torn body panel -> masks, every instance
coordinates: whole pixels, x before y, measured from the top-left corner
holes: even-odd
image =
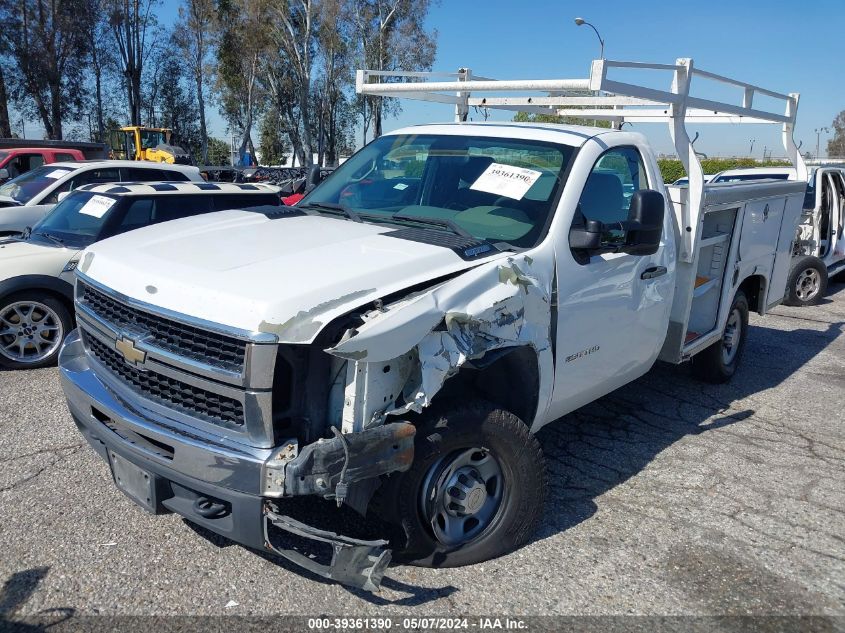
[[[334,356],[345,359],[360,372],[354,378],[368,382],[367,388],[355,387],[356,394],[371,394],[382,399],[363,406],[356,401],[358,411],[352,411],[346,401],[343,416],[345,428],[362,428],[385,420],[387,416],[420,411],[429,405],[448,379],[455,375],[470,361],[481,358],[492,351],[526,345],[536,352],[539,369],[539,394],[537,411],[533,420],[524,420],[531,426],[540,418],[551,394],[553,382],[553,356],[551,340],[551,278],[547,271],[555,270],[552,265],[536,264],[530,256],[522,254],[485,264],[430,289],[365,315],[363,325],[347,332],[338,344],[326,351]],[[401,395],[395,391],[395,382],[388,390],[395,398],[384,400],[384,389],[372,389],[372,377],[379,374],[375,371],[363,371],[361,367],[376,368],[394,364],[404,369],[396,375],[405,379]],[[361,412],[367,416],[357,426]]]

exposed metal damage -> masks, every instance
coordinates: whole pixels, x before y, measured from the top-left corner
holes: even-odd
[[[342,415],[344,432],[356,431],[383,423],[387,417],[421,411],[429,405],[448,379],[458,373],[464,365],[495,350],[518,346],[530,346],[537,354],[540,378],[539,403],[546,402],[550,394],[553,363],[550,328],[551,318],[551,266],[538,267],[529,256],[514,256],[485,264],[432,288],[363,315],[364,325],[346,332],[339,343],[325,351],[347,362],[345,395]]]

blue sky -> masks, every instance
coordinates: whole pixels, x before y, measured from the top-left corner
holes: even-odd
[[[588,76],[590,60],[599,56],[599,44],[591,28],[575,26],[573,18],[580,15],[597,26],[606,42],[606,58],[669,63],[680,57],[692,57],[697,67],[778,91],[801,93],[795,140],[803,142],[802,151],[816,151],[816,128],[829,127],[836,114],[845,108],[845,46],[842,42],[845,24],[845,0],[814,0],[805,4],[780,0],[701,0],[697,2],[645,0],[630,1],[542,0],[443,0],[429,14],[428,25],[439,32],[435,70],[453,71],[462,66],[471,67],[475,73],[500,79],[540,79]],[[710,155],[748,155],[751,139],[755,139],[754,155],[761,156],[764,148],[773,149],[775,157],[783,153],[777,126],[733,125],[690,125],[690,131],[702,134],[695,148]],[[385,122],[385,130],[416,123],[450,120],[453,113],[448,105],[407,102],[400,117]],[[657,151],[672,151],[666,125],[640,125],[633,128],[646,133]],[[226,126],[213,106],[209,108],[210,130],[215,136],[226,137]],[[166,24],[176,17],[178,0],[164,0],[159,17]],[[28,136],[35,136],[37,127],[34,121],[27,128]],[[830,134],[821,134],[822,155]],[[668,85],[669,78],[660,76],[660,83]],[[722,92],[709,94],[722,99]]]

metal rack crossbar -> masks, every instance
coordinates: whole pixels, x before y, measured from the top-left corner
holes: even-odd
[[[695,68],[691,58],[679,58],[673,65],[599,59],[592,61],[589,78],[541,80],[496,80],[474,76],[470,69],[463,68],[454,73],[442,73],[358,70],[355,89],[359,94],[436,102],[455,105],[455,121],[465,122],[472,107],[557,115],[583,119],[608,121],[618,130],[624,122],[667,123],[677,154],[690,178],[684,222],[686,227],[696,225],[703,198],[703,171],[686,128],[687,123],[722,123],[779,124],[782,128],[782,142],[788,158],[796,169],[798,180],[807,180],[808,169],[796,146],[793,136],[799,98],[797,93],[785,94]],[[626,69],[642,71],[668,71],[672,73],[671,87],[666,90],[610,79],[607,72],[612,69]],[[716,82],[741,91],[741,103],[737,104],[698,97],[689,93],[693,78]],[[784,103],[783,112],[775,112],[754,107],[754,99],[758,94]],[[479,93],[509,93],[546,93],[534,96],[479,96]],[[691,243],[686,243],[682,255],[691,256]],[[693,229],[684,236],[686,242],[693,240]]]

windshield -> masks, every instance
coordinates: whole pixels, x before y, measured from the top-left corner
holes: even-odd
[[[71,247],[80,248],[86,247],[96,240],[105,222],[118,200],[114,197],[87,191],[78,191],[70,194],[55,206],[32,230],[31,238],[46,237],[54,241],[57,238]]]
[[[140,131],[141,143],[142,149],[150,149],[166,143],[165,133],[161,131],[145,130]]]
[[[575,151],[573,147],[538,141],[450,135],[423,134],[381,137],[364,148],[343,164],[323,183],[296,206],[321,212],[332,212],[331,207],[339,207],[354,219],[416,224],[432,230],[444,230],[444,221],[476,238],[496,242],[505,242],[516,247],[531,247],[539,240],[553,211],[562,183],[562,175]]]
[[[25,173],[0,186],[0,196],[7,196],[22,204],[24,204],[52,185],[59,179],[72,172],[73,169],[44,166]]]

